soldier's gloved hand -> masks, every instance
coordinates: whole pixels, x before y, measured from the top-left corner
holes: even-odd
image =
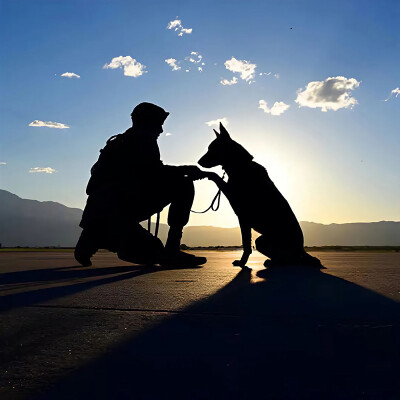
[[[207,177],[206,172],[204,172],[199,168],[197,166],[193,166],[190,165],[186,166],[182,166],[181,168],[183,171],[184,175],[193,180],[197,180],[202,179]]]

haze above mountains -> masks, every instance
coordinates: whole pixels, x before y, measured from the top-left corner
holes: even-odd
[[[51,246],[74,247],[81,231],[79,224],[82,213],[80,209],[67,207],[59,203],[48,201],[42,202],[34,200],[23,199],[7,191],[0,189],[0,242],[3,247],[28,246]],[[384,221],[367,223],[323,224],[300,221],[304,233],[305,245],[310,246],[340,245],[347,246],[400,246],[400,222]],[[182,242],[189,246],[233,246],[241,244],[240,228],[222,228],[210,226],[189,226],[185,228]],[[159,236],[164,242],[168,231],[168,225],[160,224]]]

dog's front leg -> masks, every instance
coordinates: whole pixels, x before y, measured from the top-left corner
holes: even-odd
[[[242,267],[242,268],[246,267],[246,264],[251,253],[252,253],[251,240],[251,228],[250,224],[242,220],[239,220],[242,238],[243,250],[242,256],[240,260],[234,260],[233,265]]]

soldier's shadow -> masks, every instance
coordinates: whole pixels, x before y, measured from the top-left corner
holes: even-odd
[[[121,398],[253,399],[258,398],[285,399],[322,399],[395,398],[394,390],[398,340],[396,336],[399,320],[397,303],[365,288],[315,269],[305,268],[276,268],[258,272],[242,271],[227,285],[214,295],[190,306],[141,335],[125,342],[104,357],[94,361],[74,373],[57,387],[47,398],[68,398],[83,399],[89,396],[102,399],[114,397]]]
[[[86,268],[74,265],[69,267],[49,268],[30,270],[18,271],[0,274],[0,282],[3,294],[0,298],[0,310],[7,310],[18,307],[28,306],[75,294],[99,286],[158,272],[162,270],[183,269],[182,267],[161,267],[153,265],[131,265],[104,267],[92,267]],[[184,268],[199,268],[198,266]]]

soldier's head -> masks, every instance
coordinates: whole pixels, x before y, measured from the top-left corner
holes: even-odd
[[[133,110],[131,114],[132,123],[132,127],[139,132],[141,132],[157,137],[163,132],[162,126],[169,114],[162,108],[156,105],[151,103],[144,102],[137,105]]]

